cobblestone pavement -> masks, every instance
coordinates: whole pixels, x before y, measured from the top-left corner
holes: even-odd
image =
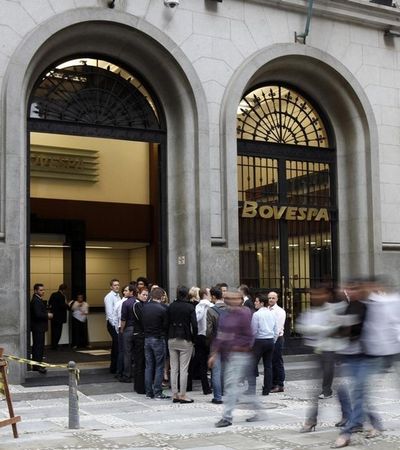
[[[235,413],[234,426],[222,429],[215,428],[214,424],[221,416],[222,406],[210,404],[211,397],[202,395],[199,391],[191,393],[195,403],[186,405],[174,404],[170,401],[159,401],[147,399],[132,392],[104,394],[100,385],[90,395],[80,394],[80,430],[68,430],[68,412],[67,387],[27,388],[13,386],[15,412],[23,418],[19,425],[20,439],[12,439],[11,427],[0,428],[0,449],[147,449],[238,450],[266,449],[297,450],[328,449],[338,435],[334,425],[341,415],[335,398],[321,401],[318,425],[315,432],[303,434],[298,432],[305,416],[309,388],[319,388],[304,381],[288,381],[284,393],[272,394],[267,397],[260,397],[265,411],[265,421],[249,423],[244,420],[253,414],[243,397]],[[382,450],[400,450],[400,394],[397,383],[397,375],[391,373],[374,381],[371,393],[371,400],[383,417],[386,429],[381,437],[369,440],[362,433],[354,436],[349,449],[365,447]],[[0,417],[6,417],[6,401],[0,401]],[[113,383],[116,391],[119,383]],[[338,379],[340,383],[346,380]]]

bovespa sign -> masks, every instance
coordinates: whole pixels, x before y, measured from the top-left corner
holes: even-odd
[[[327,208],[315,208],[284,206],[259,205],[257,201],[245,201],[243,206],[241,218],[253,218],[258,216],[262,218],[279,220],[280,219],[304,221],[329,221],[329,213]]]

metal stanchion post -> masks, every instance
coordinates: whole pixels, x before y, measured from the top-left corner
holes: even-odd
[[[76,364],[73,360],[68,363],[69,377],[69,429],[80,429],[79,416],[78,393],[77,387]]]

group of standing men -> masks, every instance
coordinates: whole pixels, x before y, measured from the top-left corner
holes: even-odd
[[[209,289],[178,287],[176,300],[169,305],[165,304],[166,291],[156,286],[149,289],[147,280],[142,277],[124,287],[122,300],[120,296],[120,283],[116,278],[110,281],[110,291],[104,298],[107,328],[112,340],[110,371],[122,381],[134,383],[134,390],[150,398],[169,399],[162,391],[163,374],[168,373],[168,348],[170,354],[171,380],[173,402],[188,403],[194,401],[186,396],[188,374],[194,348],[200,365],[200,377],[204,394],[213,393],[212,403],[219,404],[226,403],[224,417],[216,426],[229,426],[232,422],[232,411],[236,402],[240,384],[248,381],[247,395],[255,396],[258,362],[262,358],[264,366],[264,376],[263,395],[284,391],[285,374],[282,355],[286,314],[278,304],[277,292],[270,292],[267,297],[258,293],[254,300],[250,298],[248,287],[243,285],[235,292],[229,292],[224,282]],[[207,363],[211,370],[211,388],[207,378]],[[198,289],[196,299],[189,293],[194,289]],[[242,361],[238,366],[232,365],[234,361]]]

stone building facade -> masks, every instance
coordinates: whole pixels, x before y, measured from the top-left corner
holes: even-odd
[[[316,105],[327,120],[336,152],[335,194],[337,201],[337,278],[359,274],[389,273],[398,277],[400,261],[400,41],[394,33],[399,32],[400,12],[396,9],[358,0],[315,0],[309,33],[305,43],[296,42],[295,35],[305,32],[308,2],[295,0],[183,0],[174,8],[165,7],[162,0],[116,0],[112,9],[107,0],[1,0],[0,82],[1,96],[0,131],[0,177],[1,181],[0,236],[1,273],[0,294],[0,343],[12,354],[27,355],[27,313],[29,285],[29,178],[27,122],[30,96],[35,85],[46,69],[70,58],[94,56],[123,65],[140,74],[156,95],[166,118],[166,160],[162,176],[165,180],[165,279],[171,289],[181,283],[207,285],[222,281],[234,286],[240,283],[237,154],[237,113],[242,97],[257,86],[281,83],[293,87]],[[15,379],[23,379],[25,368],[15,372]]]

